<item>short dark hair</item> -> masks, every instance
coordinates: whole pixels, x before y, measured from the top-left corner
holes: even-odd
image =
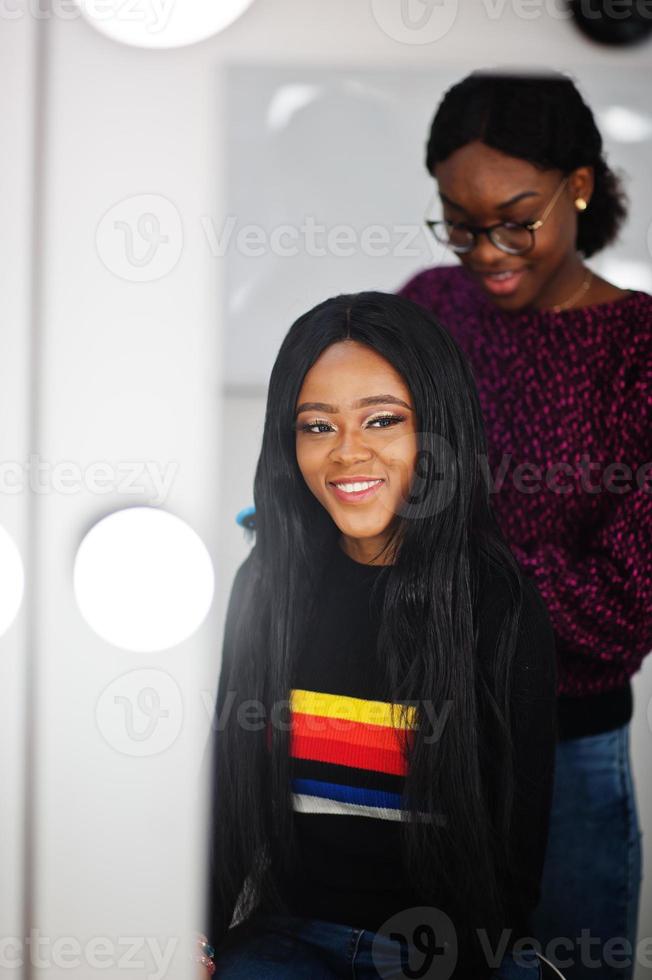
[[[481,69],[473,72],[446,91],[433,119],[427,144],[426,167],[433,176],[435,165],[469,142],[477,140],[506,154],[522,158],[543,169],[556,168],[567,174],[579,166],[592,166],[594,170],[594,189],[589,207],[578,215],[577,249],[587,258],[615,240],[626,217],[628,201],[620,180],[606,163],[601,135],[591,112],[569,75],[559,72],[520,74]]]

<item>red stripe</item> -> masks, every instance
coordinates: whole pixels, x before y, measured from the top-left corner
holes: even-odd
[[[301,736],[291,736],[290,752],[293,757],[307,760],[337,764],[349,767],[371,770],[389,774],[406,775],[405,761],[398,750],[393,751],[358,745],[352,745],[348,742],[342,743],[333,739],[305,738]]]
[[[290,753],[295,758],[324,762],[403,776],[407,774],[407,764],[398,740],[397,731],[393,728],[348,721],[344,732],[338,732],[328,727],[329,718],[293,713],[290,740]],[[310,720],[322,723],[310,729]],[[415,732],[407,732],[412,739]]]
[[[307,738],[332,739],[353,744],[365,745],[371,748],[394,750],[400,746],[399,735],[402,739],[407,730],[399,730],[391,726],[384,726],[344,719],[339,719],[326,716],[304,713],[292,712],[291,716],[292,730]],[[414,731],[407,731],[411,741],[414,736]]]

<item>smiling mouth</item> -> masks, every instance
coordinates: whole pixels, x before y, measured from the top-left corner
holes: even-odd
[[[475,273],[481,281],[486,290],[492,294],[501,295],[506,295],[515,292],[518,287],[525,272],[525,267],[517,269],[508,269],[491,272],[486,272],[476,271]]]
[[[371,481],[366,481],[359,483],[329,483],[329,485],[337,497],[342,500],[351,502],[363,500],[369,498],[383,486],[385,481],[382,479]]]

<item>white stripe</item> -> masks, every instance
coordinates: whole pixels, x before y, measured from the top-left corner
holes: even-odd
[[[305,813],[339,815],[350,815],[367,816],[399,822],[403,819],[408,820],[409,816],[408,811],[338,801],[313,795],[292,793],[294,810]],[[432,819],[424,812],[420,812],[421,821],[431,822],[444,827],[446,823],[445,818],[437,813]]]

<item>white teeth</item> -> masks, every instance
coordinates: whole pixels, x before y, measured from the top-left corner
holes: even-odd
[[[362,490],[365,490],[382,482],[381,480],[376,480],[378,481],[356,483],[342,484],[339,483],[335,484],[338,488],[347,492],[358,492]]]
[[[504,272],[489,273],[488,276],[492,278],[499,279],[505,279],[517,274],[513,271],[502,271]]]

